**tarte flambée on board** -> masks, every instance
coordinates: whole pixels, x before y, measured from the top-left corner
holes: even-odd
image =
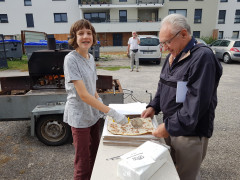
[[[134,128],[130,122],[124,125],[116,124],[118,123],[114,122],[112,118],[108,116],[108,120],[107,127],[108,131],[115,135],[128,135],[132,136],[136,135],[151,134],[154,129],[151,118],[138,118],[141,119],[143,122],[142,127],[136,128]],[[136,119],[135,117],[134,119]],[[131,122],[131,119],[130,120]]]

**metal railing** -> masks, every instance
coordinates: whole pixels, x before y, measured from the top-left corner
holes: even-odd
[[[144,19],[145,20],[141,19],[127,19],[126,21],[122,21],[119,19],[110,19],[112,20],[108,19],[105,19],[105,21],[101,19],[102,20],[92,19],[86,19],[88,20],[92,23],[127,23],[142,22],[150,22],[148,23],[155,22],[160,22],[161,20],[161,18],[157,18],[159,19],[152,20],[148,20]]]
[[[113,4],[113,0],[78,0],[78,4],[81,5],[92,5],[97,4],[95,5],[102,4]],[[164,4],[165,0],[136,0],[136,4]],[[133,3],[124,2],[127,4],[131,4]]]
[[[78,0],[78,4],[81,5],[85,5],[100,4],[112,4],[112,0]]]
[[[136,4],[164,4],[164,0],[136,0]]]

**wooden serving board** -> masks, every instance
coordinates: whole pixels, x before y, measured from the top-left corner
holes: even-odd
[[[115,146],[113,145],[118,146],[130,146],[137,147],[141,145],[142,144],[148,140],[140,141],[118,141],[114,140],[116,141],[112,141],[110,140],[111,141],[105,140],[103,142],[104,145],[111,145]]]

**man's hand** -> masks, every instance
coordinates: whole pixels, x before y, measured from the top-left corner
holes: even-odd
[[[127,57],[130,58],[130,55],[128,51],[127,53]]]
[[[152,119],[155,113],[155,110],[151,107],[148,107],[147,109],[142,112],[141,117],[144,118],[151,117]]]
[[[151,133],[156,137],[162,138],[166,138],[170,135],[169,134],[165,127],[165,123],[163,123],[159,125],[156,130]]]

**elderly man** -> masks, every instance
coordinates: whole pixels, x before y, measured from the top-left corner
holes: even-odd
[[[153,133],[154,136],[165,138],[166,142],[171,148],[171,154],[181,180],[193,180],[200,179],[200,166],[207,152],[208,139],[212,136],[213,128],[213,123],[215,115],[215,109],[217,105],[217,89],[222,72],[222,66],[208,47],[203,44],[198,44],[196,40],[191,35],[191,29],[184,16],[177,14],[171,14],[164,18],[161,24],[159,36],[162,46],[170,52],[163,65],[158,86],[157,92],[154,98],[148,105],[146,110],[142,112],[142,117],[151,117],[162,111],[163,115],[163,121]]]
[[[137,31],[133,31],[132,33],[132,37],[129,38],[128,43],[127,55],[129,55],[130,52],[131,61],[130,65],[131,69],[131,73],[133,71],[134,67],[134,60],[136,63],[136,71],[139,72],[138,68],[139,68],[138,50],[138,44],[140,44],[140,41],[136,32]]]

